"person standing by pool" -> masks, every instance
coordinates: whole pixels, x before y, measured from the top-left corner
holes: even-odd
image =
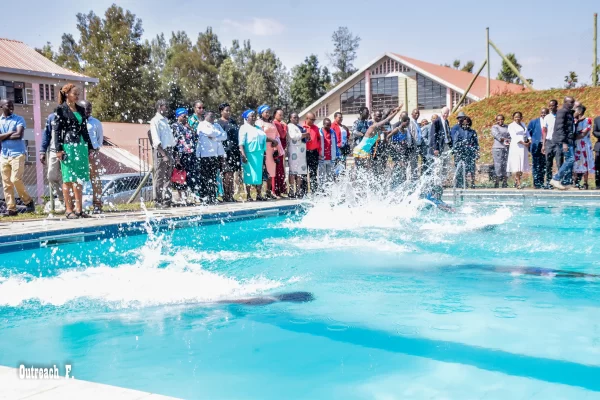
[[[323,120],[323,126],[320,130],[320,134],[321,144],[319,160],[319,167],[318,171],[319,175],[319,187],[322,188],[327,184],[333,181],[334,177],[334,168],[336,161],[339,157],[339,149],[337,145],[337,139],[335,131],[331,127],[331,121],[328,117]]]
[[[319,127],[314,123],[316,119],[314,113],[307,113],[305,121],[304,129],[310,134],[306,145],[307,155],[306,155],[308,170],[311,193],[316,193],[318,189],[318,176],[319,154],[321,146]]]
[[[218,122],[227,135],[227,139],[222,143],[226,154],[225,162],[222,165],[223,177],[224,202],[235,202],[234,195],[235,191],[234,178],[235,173],[241,171],[239,144],[239,127],[235,121],[231,118],[231,106],[226,102],[219,105],[220,118]]]
[[[507,179],[507,170],[508,154],[510,142],[510,134],[508,131],[508,126],[504,123],[505,119],[502,114],[497,114],[495,121],[495,125],[492,126],[492,135],[494,139],[492,150],[494,164],[495,178],[495,188],[499,188],[500,179],[502,179],[502,188],[508,188]]]
[[[100,158],[100,149],[103,144],[103,128],[101,122],[92,116],[93,106],[88,100],[81,100],[80,105],[85,109],[85,113],[87,120],[87,127],[91,145],[89,149],[90,178],[91,182],[93,197],[93,214],[102,214],[102,183],[100,177],[103,171]]]
[[[64,200],[62,188],[62,178],[60,166],[60,161],[56,156],[56,151],[54,147],[54,142],[55,130],[54,128],[56,115],[53,111],[47,118],[41,146],[39,156],[40,161],[43,165],[47,165],[47,178],[50,188],[50,195],[52,196],[56,195],[58,198],[60,203],[64,203]]]
[[[227,135],[220,125],[215,122],[215,113],[208,110],[205,114],[205,119],[198,124],[197,131],[199,140],[196,152],[196,156],[201,159],[200,164],[200,196],[203,203],[208,204],[217,204],[217,199],[218,182],[217,177],[219,167],[219,158],[222,147],[218,146],[227,139]]]
[[[595,158],[595,180],[596,190],[600,190],[600,116],[594,119],[593,134],[597,140],[594,146]]]
[[[561,146],[564,161],[559,170],[550,182],[552,186],[560,190],[567,190],[561,181],[571,179],[567,176],[572,175],[573,165],[575,161],[574,156],[574,126],[573,109],[575,101],[573,97],[565,96],[563,107],[557,112],[553,140],[554,146]]]
[[[432,125],[430,132],[430,148],[434,157],[442,157],[442,167],[441,171],[442,177],[442,181],[444,181],[448,178],[450,161],[449,157],[449,153],[452,148],[451,130],[449,125],[448,118],[450,110],[447,106],[441,109],[441,118],[438,118]]]
[[[90,180],[90,170],[88,150],[91,145],[84,108],[77,104],[79,100],[79,90],[74,84],[67,84],[59,91],[59,105],[56,109],[55,131],[55,146],[57,158],[61,160],[61,168],[63,183],[63,195],[65,200],[66,218],[71,219],[91,217],[82,211],[82,188],[83,183]],[[75,197],[74,209],[71,194]]]
[[[198,100],[193,103],[193,108],[194,114],[190,117],[188,121],[189,125],[194,132],[197,132],[197,128],[200,122],[204,121],[205,115],[205,110],[203,102],[200,100]]]
[[[27,151],[25,142],[23,138],[26,125],[24,118],[18,115],[14,114],[14,104],[12,100],[2,99],[0,105],[2,112],[0,116],[0,137],[1,149],[0,164],[4,195],[7,208],[5,216],[13,216],[18,214],[17,210],[16,201],[14,195],[15,189],[23,202],[26,206],[26,212],[35,212],[35,205],[34,201],[28,193],[22,180],[25,167],[25,162]]]
[[[360,143],[369,127],[371,125],[371,121],[369,121],[370,113],[368,107],[364,106],[359,109],[359,117],[354,123],[351,132],[351,147],[354,148]]]
[[[299,115],[294,112],[290,114],[290,120],[288,124],[288,138],[287,142],[288,146],[289,177],[290,187],[290,198],[301,198],[305,195],[307,187],[307,178],[306,141],[310,138],[310,134],[304,128],[299,125]],[[296,190],[291,190],[293,186]]]
[[[554,132],[556,121],[556,117],[558,108],[558,104],[557,100],[551,100],[548,105],[549,113],[544,118],[542,130],[542,152],[546,158],[546,163],[545,167],[546,175],[546,183],[544,187],[546,189],[550,189],[554,188],[549,183],[552,179],[553,171],[553,165],[555,160],[557,170],[560,169],[563,162],[563,158],[561,146],[557,145],[553,142]]]
[[[242,115],[245,121],[239,130],[239,139],[238,139],[242,165],[244,182],[246,186],[247,201],[252,201],[251,192],[251,186],[255,187],[257,194],[256,200],[263,201],[267,199],[262,196],[263,168],[264,158],[268,142],[272,147],[276,147],[280,143],[273,139],[267,137],[266,133],[255,124],[257,119],[255,110],[246,110]]]
[[[258,117],[257,126],[263,130],[267,136],[269,138],[277,141],[278,145],[277,147],[267,146],[265,157],[265,164],[268,177],[263,175],[263,177],[267,182],[267,190],[266,197],[274,199],[278,199],[279,197],[274,191],[275,186],[276,168],[277,170],[276,163],[281,162],[284,155],[283,149],[280,142],[278,130],[272,122],[271,107],[263,103],[258,109]]]
[[[153,148],[154,152],[153,157],[154,165],[153,182],[154,200],[157,208],[163,208],[170,207],[172,199],[172,195],[170,190],[174,161],[172,155],[172,149],[176,145],[172,130],[166,117],[168,110],[166,101],[161,99],[156,102],[156,114],[150,122],[150,128]]]
[[[287,192],[285,170],[285,152],[287,148],[287,125],[283,122],[284,116],[282,108],[277,108],[274,113],[274,118],[273,122],[279,134],[279,138],[283,151],[281,157],[276,165],[276,173],[274,185],[274,191],[277,196],[281,196],[288,193]]]
[[[331,127],[336,133],[336,139],[338,147],[340,150],[340,155],[341,161],[345,167],[346,157],[351,153],[349,144],[348,146],[348,141],[349,129],[342,124],[343,120],[343,114],[340,112],[336,112],[334,115],[334,120],[332,123]]]
[[[453,135],[452,139],[453,143],[453,151],[455,155],[455,167],[461,162],[464,163],[466,176],[464,177],[465,183],[468,175],[470,178],[470,186],[473,190],[475,186],[475,177],[476,161],[479,157],[479,146],[477,132],[472,129],[472,121],[469,117],[465,117],[461,122],[461,126],[457,129],[453,129]],[[457,174],[457,182],[462,182],[462,169],[458,169]]]
[[[185,184],[175,183],[173,184],[178,191],[194,191],[196,184],[197,172],[196,168],[197,164],[196,150],[197,134],[190,127],[188,121],[188,113],[187,109],[182,107],[176,110],[175,114],[177,121],[171,126],[175,140],[174,152],[175,166],[179,169],[185,171],[186,177]],[[185,200],[188,204],[192,201],[187,195]]]
[[[591,118],[586,118],[585,115],[586,108],[583,104],[575,108],[574,118],[575,124],[575,163],[573,167],[573,171],[575,176],[575,180],[576,186],[580,189],[586,190],[589,189],[588,182],[589,173],[595,173],[594,159],[592,151],[592,145],[590,135],[592,127],[592,122]],[[580,184],[582,177],[584,182],[582,186]]]
[[[544,119],[549,111],[547,108],[542,108],[539,118],[535,118],[529,122],[527,129],[532,141],[530,151],[532,158],[532,168],[534,187],[537,189],[541,189],[544,182],[545,160],[545,156],[542,152],[542,135]]]
[[[428,169],[431,163],[431,157],[429,153],[429,137],[431,125],[427,119],[423,119],[420,124],[421,128],[421,133],[422,139],[421,144],[418,148],[418,154],[421,159],[420,176],[424,175]],[[437,115],[435,113],[432,117],[432,122],[434,117],[437,119]]]
[[[513,115],[513,121],[508,127],[508,132],[510,135],[510,142],[507,166],[507,172],[515,173],[515,187],[518,189],[522,189],[521,180],[523,173],[530,172],[530,167],[528,155],[528,149],[532,142],[526,127],[522,122],[522,113],[517,111]]]

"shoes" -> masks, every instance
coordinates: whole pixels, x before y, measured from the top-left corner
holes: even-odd
[[[557,189],[561,190],[565,190],[568,189],[564,186],[558,181],[554,179],[553,178],[550,182],[550,185]]]
[[[94,207],[93,212],[92,210],[92,214],[96,215],[101,214],[103,214],[103,211],[101,207]]]
[[[13,210],[8,210],[1,214],[0,214],[1,216],[6,217],[10,217],[18,215],[18,212]]]
[[[26,207],[25,212],[30,213],[34,213],[35,211],[35,204],[33,200],[30,203],[25,205]]]

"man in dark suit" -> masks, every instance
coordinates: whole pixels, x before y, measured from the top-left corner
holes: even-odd
[[[530,121],[527,129],[531,138],[532,144],[531,142],[530,152],[532,156],[533,175],[534,187],[537,189],[541,189],[544,182],[544,177],[546,158],[542,151],[542,128],[544,119],[549,111],[543,107],[540,113],[540,118],[536,118]]]
[[[575,101],[573,97],[567,96],[564,100],[563,107],[557,112],[553,140],[554,145],[562,146],[562,152],[564,156],[564,161],[559,170],[550,182],[552,186],[560,190],[565,190],[566,188],[561,182],[571,176],[574,163],[574,122],[573,109]]]
[[[595,178],[596,190],[600,189],[600,116],[594,119],[594,124],[592,134],[596,137],[597,141],[594,146],[595,158]]]
[[[442,180],[446,180],[448,176],[449,162],[450,160],[448,154],[452,147],[451,129],[449,123],[448,118],[450,111],[448,107],[444,107],[441,112],[441,117],[436,120],[431,126],[429,138],[430,142],[430,150],[434,157],[443,157],[442,164]]]

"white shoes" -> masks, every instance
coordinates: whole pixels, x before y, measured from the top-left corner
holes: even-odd
[[[566,190],[567,188],[558,181],[554,179],[553,178],[550,182],[550,185],[557,189],[562,190]]]

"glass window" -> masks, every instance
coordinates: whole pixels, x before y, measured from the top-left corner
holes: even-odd
[[[365,89],[365,83],[364,79],[357,83],[352,87],[345,92],[341,94],[340,98],[341,108],[341,112],[347,114],[358,114],[360,107],[364,107],[366,102]]]
[[[50,97],[46,100],[55,101],[55,92],[54,85],[49,85],[50,87]]]
[[[39,91],[40,99],[41,101],[45,100],[44,93],[44,86],[46,85],[42,84],[39,84]]]
[[[445,87],[421,75],[417,75],[417,86],[418,108],[427,110],[434,109],[440,109],[446,106],[446,93],[447,91]]]
[[[383,110],[389,108],[395,108],[399,106],[398,87],[398,77],[387,77],[383,78],[372,78],[371,81],[372,103],[372,110]]]

